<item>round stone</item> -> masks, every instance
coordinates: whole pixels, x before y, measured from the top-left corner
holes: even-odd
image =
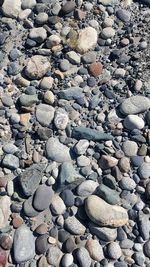
[[[10,154],[8,154],[4,156],[2,163],[3,166],[9,169],[13,169],[12,170],[19,168],[19,158],[14,155]]]
[[[67,254],[64,255],[61,262],[63,266],[64,267],[69,267],[73,262],[73,258],[72,254],[67,253]]]
[[[45,184],[41,185],[40,185],[36,191],[34,196],[33,203],[34,208],[38,210],[38,211],[42,211],[48,208],[52,200],[54,192],[53,194],[53,192],[52,188],[50,186],[46,186]]]
[[[52,106],[44,104],[39,104],[36,109],[36,117],[38,122],[43,126],[48,126],[46,127],[50,126],[51,123],[54,117],[54,108]]]
[[[108,246],[107,248],[108,254],[110,258],[115,260],[120,258],[122,254],[121,248],[120,247],[118,243],[116,242],[111,242]]]
[[[137,143],[133,141],[128,140],[124,142],[123,143],[122,147],[123,151],[127,157],[131,157],[137,155],[138,147]]]
[[[0,245],[3,249],[8,250],[10,250],[12,246],[13,241],[11,236],[8,234],[1,234],[0,237]]]
[[[36,233],[42,235],[47,233],[48,229],[48,227],[46,223],[43,223],[39,225],[35,230]]]
[[[115,36],[115,30],[111,27],[107,27],[103,29],[101,34],[103,39],[107,39],[112,38]]]
[[[62,59],[59,66],[60,70],[64,72],[69,70],[70,68],[70,64],[68,60],[67,59],[63,59],[63,61]]]
[[[47,57],[40,55],[34,55],[36,56],[32,56],[28,61],[25,69],[25,74],[26,74],[28,78],[33,79],[33,80],[40,79],[45,75],[48,70],[50,70],[51,65],[50,64],[49,59],[48,61]]]
[[[132,130],[137,129],[141,130],[139,129],[143,129],[145,124],[143,119],[136,115],[129,115],[125,118],[124,123],[124,125],[127,129]]]
[[[72,207],[74,204],[74,195],[71,190],[67,189],[65,190],[63,190],[63,191],[60,195],[64,202],[67,207]]]
[[[72,238],[68,238],[64,244],[65,245],[65,249],[67,253],[71,253],[74,249],[75,248],[75,244]]]
[[[131,97],[124,100],[121,105],[120,108],[121,113],[125,114],[126,115],[142,113],[143,112],[150,108],[150,99],[144,96],[138,95],[134,96],[131,96]]]
[[[44,234],[36,238],[35,244],[36,252],[36,253],[40,255],[41,254],[43,254],[47,251],[48,247],[48,241],[47,243],[48,235],[46,234]]]
[[[86,243],[86,249],[87,249],[89,253],[91,258],[94,260],[99,262],[100,261],[104,258],[103,250],[102,247],[98,241],[98,240],[89,239]]]
[[[128,176],[126,177],[122,177],[121,182],[120,180],[119,184],[121,188],[121,189],[125,190],[129,190],[130,191],[135,189],[136,185],[135,181],[129,177]]]
[[[41,80],[40,84],[40,88],[44,90],[48,90],[52,88],[53,82],[54,81],[52,77],[45,77]]]
[[[87,180],[85,181],[84,181],[79,185],[77,189],[77,193],[78,195],[83,197],[87,197],[95,192],[95,191],[99,184],[96,182],[91,180]]]
[[[141,179],[148,179],[150,176],[150,163],[148,163],[144,162],[138,169],[138,173]]]
[[[61,198],[57,195],[55,195],[52,200],[51,205],[51,210],[54,215],[59,215],[64,213],[66,209],[66,207],[62,199],[63,198]]]
[[[91,258],[88,251],[83,247],[82,247],[78,249],[77,254],[77,258],[79,263],[81,267],[90,267],[91,265]]]
[[[47,260],[49,264],[55,266],[59,266],[59,264],[61,260],[63,254],[60,249],[56,246],[51,245],[48,250],[47,256]]]
[[[59,36],[57,35],[52,35],[49,37],[48,38],[46,42],[47,49],[48,48],[53,48],[51,47],[56,46],[60,44],[61,40]]]
[[[29,37],[31,39],[35,41],[40,44],[44,42],[45,41],[47,37],[47,33],[45,29],[43,28],[45,27],[37,27],[39,28],[34,28],[30,30]]]
[[[44,12],[39,13],[36,17],[35,20],[38,25],[42,25],[46,23],[48,20],[48,14]]]
[[[77,51],[81,52],[79,53],[84,53],[93,48],[96,46],[98,37],[97,31],[93,28],[92,27],[88,27],[79,31],[79,34],[77,42]]]
[[[80,155],[84,154],[89,146],[89,141],[85,139],[81,139],[83,140],[77,141],[79,142],[75,145],[74,150],[76,154]]]
[[[92,76],[96,77],[100,75],[101,74],[103,69],[103,65],[99,62],[96,62],[92,63],[89,67],[89,72]]]

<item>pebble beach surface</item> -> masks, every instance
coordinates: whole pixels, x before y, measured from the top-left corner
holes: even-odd
[[[69,0],[0,0],[0,267],[150,267],[150,42],[150,0]]]

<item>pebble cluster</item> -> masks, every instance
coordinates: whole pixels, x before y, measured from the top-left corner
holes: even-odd
[[[21,0],[0,0],[0,164],[0,267],[142,267],[150,267],[150,79],[150,0],[143,0],[132,2],[132,0]]]

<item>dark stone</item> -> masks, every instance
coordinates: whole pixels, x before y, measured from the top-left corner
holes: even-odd
[[[75,2],[73,1],[67,1],[62,7],[60,13],[60,15],[65,15],[71,13],[75,8]]]
[[[60,196],[63,200],[66,206],[68,207],[72,207],[74,204],[74,195],[71,190],[67,189],[63,191],[60,195]]]
[[[45,165],[39,164],[35,164],[33,165],[25,170],[25,171],[20,174],[19,179],[20,184],[22,188],[23,192],[26,196],[31,196],[35,191],[37,189],[42,178],[42,170],[44,170]]]
[[[48,208],[52,200],[52,196],[53,198],[54,193],[51,187],[49,186],[45,186],[47,185],[43,184],[39,186],[35,192],[33,203],[34,208],[38,210],[38,211],[42,211]]]
[[[96,192],[97,195],[102,198],[107,202],[110,204],[113,204],[114,205],[119,203],[120,201],[119,193],[116,191],[109,188],[109,187],[102,184],[101,185],[97,187]]]
[[[62,243],[64,243],[70,236],[70,234],[66,231],[62,229],[58,231],[58,240]]]
[[[74,250],[75,246],[75,244],[72,238],[68,238],[65,242],[64,244],[64,248],[66,253],[70,253]]]
[[[52,137],[53,131],[51,129],[44,127],[39,127],[37,130],[37,134],[40,140],[46,141],[47,140],[51,137]]]
[[[97,130],[84,127],[75,127],[72,132],[72,138],[74,138],[78,140],[83,139],[91,140],[94,141],[107,140],[111,140],[113,139],[112,135],[105,133],[97,131]]]
[[[30,197],[24,202],[23,207],[24,212],[27,217],[33,217],[37,216],[39,212],[37,210],[36,211],[32,205],[33,200],[33,196]]]
[[[47,251],[48,247],[48,241],[47,243],[48,236],[49,235],[46,234],[42,235],[38,237],[37,238],[35,242],[36,252],[38,254],[43,254]]]

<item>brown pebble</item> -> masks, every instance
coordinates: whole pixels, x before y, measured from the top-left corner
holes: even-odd
[[[43,223],[39,225],[35,230],[36,233],[42,235],[47,233],[48,229],[48,227],[46,223]]]
[[[77,245],[81,243],[80,237],[78,235],[75,239],[75,242]]]
[[[89,69],[90,74],[94,76],[95,77],[99,76],[102,72],[103,67],[101,63],[99,62],[93,62],[95,63],[90,64]]]
[[[125,172],[127,173],[130,169],[130,160],[126,157],[124,157],[120,159],[118,164],[120,171]]]
[[[23,219],[21,217],[17,216],[18,217],[13,218],[12,223],[14,228],[16,229],[20,227],[23,223]]]
[[[7,180],[6,177],[0,177],[0,187],[4,187],[5,188],[7,184]]]
[[[7,234],[2,234],[0,237],[0,245],[3,249],[8,250],[10,250],[12,246],[13,241],[11,236]]]
[[[46,267],[50,266],[48,265],[46,257],[44,256],[45,255],[41,256],[38,262],[38,267]]]
[[[64,243],[66,253],[70,253],[74,250],[75,246],[75,244],[72,238],[68,238],[65,243],[65,245]]]

